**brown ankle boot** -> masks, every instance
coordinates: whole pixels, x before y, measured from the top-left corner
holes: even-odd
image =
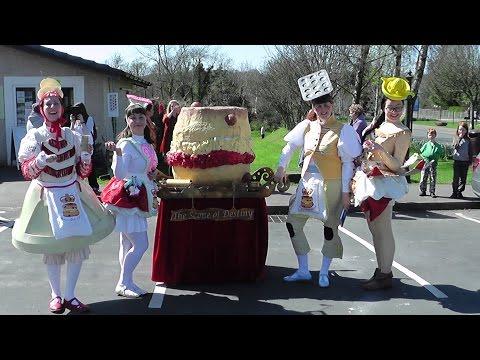
[[[380,271],[380,269],[378,268],[376,268],[373,275],[372,276],[372,277],[366,280],[361,280],[360,282],[361,284],[365,284],[370,282],[373,281]]]
[[[392,272],[387,273],[383,273],[379,271],[376,277],[371,281],[367,283],[362,284],[363,289],[366,290],[374,290],[387,289],[392,287],[392,280],[393,276]]]

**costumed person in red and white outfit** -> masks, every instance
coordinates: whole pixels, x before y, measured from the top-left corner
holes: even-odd
[[[354,172],[354,159],[360,155],[362,150],[357,134],[352,126],[340,123],[335,117],[333,111],[333,99],[331,95],[332,87],[326,72],[320,71],[320,80],[328,79],[321,87],[325,92],[316,91],[317,87],[305,90],[307,86],[314,87],[315,83],[309,86],[310,80],[306,83],[301,83],[302,79],[316,77],[317,73],[311,74],[298,80],[304,101],[311,101],[311,106],[317,117],[303,120],[283,138],[287,143],[283,149],[275,176],[276,181],[285,182],[285,173],[292,155],[297,148],[301,147],[304,152],[304,157],[300,182],[296,192],[290,199],[289,213],[286,224],[298,262],[298,270],[283,279],[288,282],[307,281],[312,279],[308,263],[308,255],[310,248],[303,229],[308,218],[317,218],[323,222],[324,241],[322,250],[323,258],[318,282],[319,286],[324,288],[330,286],[328,271],[333,258],[343,258],[343,247],[338,232],[342,210],[348,211],[350,204],[350,182]]]
[[[26,252],[43,254],[51,288],[52,298],[49,304],[50,311],[54,313],[63,313],[65,309],[78,312],[84,312],[89,310],[88,306],[79,301],[75,296],[74,291],[83,261],[89,257],[90,252],[89,245],[96,243],[110,234],[114,227],[114,217],[101,205],[91,187],[83,179],[87,178],[92,169],[91,158],[93,140],[90,135],[83,135],[66,127],[60,127],[66,121],[63,117],[64,109],[62,103],[63,93],[59,82],[51,78],[46,78],[40,82],[40,89],[37,94],[41,114],[45,122],[41,127],[30,129],[21,142],[18,157],[21,164],[21,169],[25,178],[32,181],[27,191],[20,216],[15,222],[12,233],[12,242],[15,247]],[[61,267],[66,260],[68,264],[65,292],[63,302],[60,286]]]
[[[107,185],[102,192],[101,199],[107,208],[116,215],[116,231],[120,232],[120,240],[119,261],[121,270],[120,275],[115,291],[118,295],[132,298],[136,298],[148,293],[136,285],[133,279],[133,273],[148,247],[147,224],[147,218],[157,215],[158,202],[156,196],[157,187],[153,180],[157,173],[157,158],[148,127],[145,107],[141,104],[131,103],[125,110],[127,126],[118,136],[117,144],[108,141],[105,145],[107,150],[114,151],[112,166],[114,176]]]
[[[394,257],[395,243],[392,228],[392,212],[394,203],[408,192],[408,184],[405,177],[407,173],[406,166],[410,161],[404,162],[411,140],[411,130],[402,123],[402,116],[404,108],[404,101],[408,96],[413,95],[407,80],[396,77],[383,78],[382,91],[385,96],[382,100],[382,113],[371,128],[366,129],[363,136],[368,136],[370,132],[375,131],[375,141],[367,140],[363,143],[364,155],[360,166],[357,170],[352,182],[352,187],[356,206],[360,205],[365,214],[369,229],[372,235],[378,265],[372,277],[361,284],[365,290],[372,290],[387,289],[391,287],[393,275],[391,269]]]

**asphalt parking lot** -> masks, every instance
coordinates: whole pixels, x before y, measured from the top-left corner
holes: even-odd
[[[461,210],[409,211],[395,212],[393,222],[396,245],[393,289],[368,293],[360,288],[360,280],[370,277],[376,265],[375,255],[371,250],[371,238],[362,213],[353,213],[347,219],[340,233],[344,246],[344,257],[333,261],[330,269],[331,287],[327,289],[320,288],[317,284],[321,258],[322,239],[317,236],[322,225],[319,221],[310,220],[304,228],[311,245],[310,262],[314,280],[304,283],[283,283],[282,278],[296,269],[296,259],[284,224],[285,216],[270,215],[268,252],[264,278],[253,283],[202,284],[191,285],[163,286],[151,281],[153,238],[156,218],[149,219],[150,247],[135,272],[135,281],[151,293],[140,299],[127,299],[119,297],[113,291],[119,272],[118,255],[118,234],[113,233],[91,248],[91,258],[85,262],[77,286],[77,297],[91,306],[91,315],[124,314],[142,315],[147,314],[170,315],[206,314],[211,315],[399,315],[423,315],[480,314],[480,269],[478,265],[480,257],[480,209]],[[28,182],[0,182],[0,256],[0,314],[47,315],[50,292],[46,272],[41,255],[31,255],[15,249],[11,244],[10,221],[18,216]]]

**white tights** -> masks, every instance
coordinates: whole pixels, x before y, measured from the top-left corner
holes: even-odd
[[[76,284],[79,276],[83,261],[75,263],[67,262],[67,274],[65,292],[65,299],[70,300],[75,297],[74,293]],[[61,265],[51,264],[53,265],[47,265],[47,270],[49,281],[51,288],[51,293],[53,299],[58,296],[61,297]]]
[[[138,290],[138,287],[134,284],[133,277],[133,272],[148,248],[148,239],[147,232],[122,233],[120,233],[120,238],[119,261],[121,269],[120,277],[118,283],[126,286],[127,289]]]

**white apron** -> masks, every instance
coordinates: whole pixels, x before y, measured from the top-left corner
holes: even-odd
[[[34,179],[38,184],[43,187],[43,196],[48,208],[49,219],[54,237],[58,240],[73,236],[88,236],[92,234],[92,228],[81,201],[79,191],[79,187],[76,180],[71,180],[61,183],[49,183]]]

